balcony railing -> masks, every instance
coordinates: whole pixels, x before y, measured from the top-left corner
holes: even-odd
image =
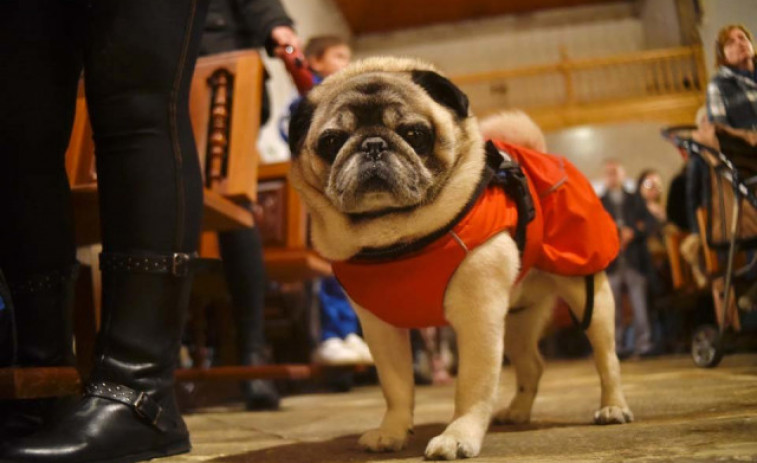
[[[470,97],[474,110],[480,114],[509,107],[530,108],[561,106],[571,107],[596,103],[648,98],[649,97],[694,94],[702,94],[706,85],[706,78],[701,46],[693,46],[635,52],[609,57],[585,59],[571,59],[562,49],[560,62],[518,68],[455,76],[451,77]]]

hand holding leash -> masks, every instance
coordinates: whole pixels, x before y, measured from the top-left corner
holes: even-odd
[[[289,72],[300,95],[306,95],[314,85],[313,73],[309,69],[305,57],[299,49],[292,45],[288,45],[283,47],[281,53],[277,52],[277,56],[282,59],[287,70]]]
[[[288,26],[277,26],[271,32],[266,46],[269,56],[275,56],[282,60],[287,70],[291,76],[298,91],[303,96],[308,93],[314,84],[313,75],[308,66],[304,55],[301,50],[301,41],[294,30]]]

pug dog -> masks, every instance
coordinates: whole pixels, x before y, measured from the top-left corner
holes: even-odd
[[[429,64],[409,59],[374,58],[355,63],[324,81],[305,98],[291,117],[289,139],[293,157],[289,180],[300,195],[311,217],[311,240],[316,250],[334,263],[335,274],[344,286],[359,319],[375,362],[387,408],[380,426],[361,435],[359,446],[374,452],[402,450],[413,427],[414,383],[408,327],[449,323],[457,334],[459,357],[454,416],[441,434],[428,441],[425,458],[446,460],[478,456],[489,422],[528,423],[544,363],[536,345],[558,296],[567,302],[576,318],[582,321],[588,300],[593,298],[593,318],[585,330],[593,348],[602,390],[599,408],[593,416],[597,424],[626,423],[633,419],[621,389],[619,364],[614,345],[614,301],[606,276],[602,271],[593,276],[590,295],[583,277],[560,276],[533,267],[521,276],[521,253],[511,230],[498,232],[469,247],[457,230],[478,219],[468,214],[471,202],[481,194],[482,174],[487,166],[486,148],[476,120],[469,111],[467,96]],[[495,405],[504,350],[508,354],[517,375],[517,391],[509,404]],[[457,262],[432,265],[421,256],[426,248],[446,248]],[[428,300],[440,306],[435,313],[425,315]],[[431,289],[431,280],[442,278],[442,288]],[[519,308],[508,316],[509,307]]]

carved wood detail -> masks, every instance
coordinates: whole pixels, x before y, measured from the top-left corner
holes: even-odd
[[[222,68],[215,71],[208,79],[208,83],[211,88],[211,115],[208,130],[208,140],[205,173],[205,179],[206,187],[212,190],[217,188],[226,178],[228,166],[229,144],[229,137],[231,121],[231,113],[233,93],[233,74],[226,69]]]

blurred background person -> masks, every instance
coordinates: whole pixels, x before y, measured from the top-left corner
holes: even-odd
[[[414,367],[418,378],[422,382],[437,385],[450,384],[455,381],[451,373],[455,366],[455,359],[452,347],[455,337],[450,327],[434,327],[422,328],[418,330],[421,340],[421,348],[415,351]]]
[[[717,71],[710,81],[707,90],[707,110],[710,121],[739,129],[757,130],[757,71],[755,51],[751,32],[745,26],[738,24],[731,24],[723,27],[718,33],[715,46]]]
[[[641,196],[649,213],[651,218],[654,222],[652,226],[657,228],[661,228],[667,220],[666,211],[663,204],[663,190],[662,181],[659,173],[653,169],[645,169],[639,175],[637,182],[637,190]],[[652,233],[658,230],[650,230],[650,234]]]
[[[680,246],[681,255],[691,268],[693,276],[698,287],[703,288],[707,283],[707,278],[701,263],[702,255],[702,240],[697,217],[697,209],[705,206],[707,198],[707,192],[711,189],[706,184],[709,180],[709,169],[705,161],[698,156],[690,156],[686,155],[685,174],[685,206],[687,229],[691,233],[683,239]],[[718,145],[713,124],[709,121],[707,109],[704,105],[697,112],[695,119],[696,129],[692,136],[694,140],[709,146]]]
[[[351,60],[352,53],[347,41],[341,37],[329,35],[321,35],[310,38],[304,48],[304,53],[308,69],[312,72],[313,84],[317,86],[323,79],[347,66]],[[279,121],[279,131],[284,141],[288,141],[288,128],[290,116],[299,104],[304,95],[299,95],[292,100],[288,107],[286,112],[282,115]]]
[[[754,141],[757,137],[757,63],[757,56],[755,52],[752,33],[742,24],[729,24],[720,29],[716,38],[715,49],[717,72],[712,78],[707,88],[707,113],[711,122],[725,126],[725,131],[716,131],[717,138],[711,136],[710,146],[718,145],[728,156],[730,149],[743,150],[748,157],[754,150]],[[757,284],[753,284],[738,300],[738,306],[745,310],[751,310],[757,303]],[[729,128],[747,130],[738,134],[744,138],[752,140],[751,146],[737,137],[729,136]],[[701,172],[694,172],[707,181],[708,173],[704,168],[700,168]],[[755,276],[750,274],[751,280]]]
[[[336,36],[323,35],[310,38],[305,47],[305,55],[309,67],[316,75],[317,79],[315,83],[317,84],[328,76],[337,72],[346,67],[351,62],[352,52],[350,46],[343,38]]]
[[[636,187],[645,207],[647,215],[645,221],[646,243],[651,259],[650,277],[655,279],[649,282],[651,296],[659,296],[668,290],[664,282],[670,274],[667,264],[667,254],[664,243],[663,230],[667,222],[667,217],[665,207],[663,203],[663,189],[662,180],[659,173],[653,169],[645,169],[638,175]]]
[[[638,194],[628,192],[623,187],[625,172],[623,166],[616,160],[606,160],[604,167],[604,177],[606,192],[601,198],[604,207],[616,222],[620,239],[621,252],[608,268],[607,273],[612,288],[616,306],[616,349],[620,357],[648,355],[652,349],[647,300],[647,277],[650,267],[650,258],[646,243],[647,235],[646,231],[648,215],[644,202]],[[625,286],[632,311],[632,323],[634,338],[633,345],[626,348],[622,290]]]
[[[264,309],[266,282],[261,235],[259,227],[248,228],[218,233],[219,248],[236,317],[240,360],[242,365],[263,365],[268,362],[264,327]],[[200,47],[200,56],[248,48],[265,48],[270,56],[281,56],[287,46],[300,48],[300,40],[293,28],[294,23],[278,0],[211,0]],[[279,408],[279,395],[272,380],[257,380],[243,381],[242,385],[247,410],[274,409]],[[264,125],[270,116],[270,103],[264,80],[263,84],[260,124]],[[244,204],[252,213],[255,204]]]
[[[647,216],[645,227],[647,237],[646,244],[650,259],[650,265],[646,276],[648,282],[647,289],[649,305],[650,322],[655,353],[659,353],[670,335],[671,321],[669,320],[672,316],[666,308],[660,305],[660,301],[671,294],[673,289],[670,264],[665,243],[664,232],[669,223],[663,199],[665,193],[660,174],[654,169],[645,169],[639,175],[637,181],[637,190],[646,208]]]

